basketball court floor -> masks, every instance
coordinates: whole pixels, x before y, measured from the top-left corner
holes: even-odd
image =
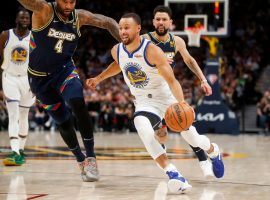
[[[179,135],[171,134],[167,145],[168,149],[168,155],[189,181],[193,187],[189,194],[175,195],[167,194],[167,178],[161,169],[151,160],[138,137],[136,133],[113,133],[96,133],[96,150],[101,178],[99,182],[90,183],[82,182],[80,175],[79,169],[69,151],[66,151],[65,145],[57,132],[40,132],[31,132],[27,143],[26,152],[28,156],[27,163],[19,167],[4,167],[1,160],[0,166],[0,199],[16,200],[27,199],[36,199],[41,200],[46,199],[85,200],[197,200],[265,200],[269,199],[270,189],[270,153],[269,149],[270,137],[259,135],[241,135],[237,136],[221,135],[208,135],[212,140],[219,144],[223,152],[226,171],[223,179],[205,180],[200,170],[198,163],[189,147]],[[0,132],[0,158],[2,159],[9,151],[9,141],[7,132]]]

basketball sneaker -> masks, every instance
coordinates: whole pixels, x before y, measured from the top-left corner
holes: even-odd
[[[8,158],[3,159],[3,164],[6,166],[19,166],[23,164],[24,162],[22,161],[22,157],[17,153],[14,151],[13,150],[11,154],[6,157]]]
[[[224,175],[224,170],[225,172],[224,166],[224,162],[223,164],[222,158],[218,145],[214,143],[211,144],[214,146],[214,151],[211,153],[207,155],[209,156],[212,163],[213,168],[213,172],[216,178],[222,178]]]
[[[81,170],[81,175],[84,182],[91,182],[98,181],[99,177],[99,174],[96,161],[96,158],[92,157],[89,157],[84,160],[84,161],[79,163],[79,166]]]
[[[167,171],[166,173],[168,176],[170,180],[168,182],[168,189],[170,194],[177,194],[186,193],[193,187],[189,184],[188,184],[187,180],[182,176],[181,175],[178,171],[174,170],[172,171]]]
[[[27,154],[25,154],[23,149],[20,149],[19,151],[21,158],[21,159],[24,165],[25,162],[26,164],[26,157],[25,159],[26,155]]]
[[[212,163],[208,160],[204,161],[200,161],[199,164],[204,176],[204,177],[208,179],[209,178],[213,178],[214,176]]]

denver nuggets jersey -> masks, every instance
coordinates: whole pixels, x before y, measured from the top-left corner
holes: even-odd
[[[147,33],[150,38],[151,41],[156,45],[162,49],[165,54],[166,57],[173,60],[173,63],[170,65],[173,67],[175,67],[176,64],[174,59],[176,54],[176,50],[175,41],[173,36],[170,32],[169,35],[169,39],[165,42],[160,41],[154,36],[153,32],[148,32],[150,33]]]
[[[136,101],[140,101],[144,100],[148,98],[150,99],[152,98],[162,100],[166,99],[172,95],[167,83],[161,75],[159,75],[157,68],[149,63],[146,57],[146,51],[148,44],[149,46],[150,41],[144,38],[143,37],[141,43],[137,50],[131,53],[128,52],[123,44],[124,43],[120,43],[117,50],[118,62],[123,74],[126,83],[130,89],[131,93],[136,99]]]
[[[63,21],[62,19],[56,11],[56,6],[54,2],[52,5],[54,11],[52,17],[47,24],[43,27],[39,29],[32,29],[32,32],[30,44],[29,72],[34,75],[40,76],[55,72],[61,68],[66,64],[72,61],[72,57],[76,49],[78,41],[80,35],[78,21],[78,17],[76,11],[72,12],[70,21]]]
[[[3,61],[1,68],[6,72],[12,75],[17,76],[23,76],[27,75],[27,71],[29,59],[29,51],[30,31],[29,34],[23,37],[21,37],[15,34],[14,29],[10,29],[9,31],[8,29],[8,39],[6,43],[6,45],[3,51],[4,60]]]

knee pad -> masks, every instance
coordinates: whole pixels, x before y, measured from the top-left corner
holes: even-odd
[[[6,105],[8,113],[9,122],[8,127],[9,137],[18,137],[19,127],[19,122],[18,124],[19,118],[19,103],[15,101],[11,101],[13,102],[7,102]]]
[[[182,137],[184,138],[187,143],[194,147],[199,147],[204,150],[209,150],[211,145],[210,142],[209,138],[203,135],[199,135],[195,127],[194,126],[190,126],[190,128],[188,130],[184,131],[181,132]]]
[[[138,133],[148,152],[151,156],[154,159],[158,158],[161,155],[166,153],[165,151],[157,140],[155,139],[154,134],[154,129],[153,129],[149,119],[147,117],[138,115],[134,118],[134,123]]]
[[[28,116],[30,108],[23,107],[19,107],[19,134],[22,136],[27,136],[28,134],[29,125],[28,120]]]

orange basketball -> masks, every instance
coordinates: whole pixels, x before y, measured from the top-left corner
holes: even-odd
[[[179,132],[186,130],[191,126],[195,119],[195,114],[193,108],[185,102],[181,102],[183,103],[176,103],[169,106],[166,111],[165,116],[165,120],[167,125],[172,131]]]

